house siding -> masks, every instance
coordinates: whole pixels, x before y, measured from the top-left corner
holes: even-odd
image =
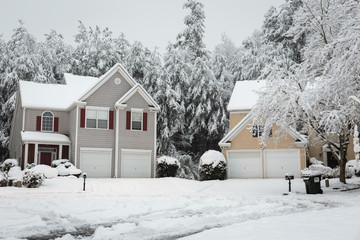
[[[280,139],[274,136],[279,128],[278,126],[274,126],[272,131],[274,137],[269,138],[265,148],[262,148],[261,143],[261,138],[257,137],[253,137],[252,132],[252,123],[249,123],[231,142],[231,148],[221,150],[226,158],[228,151],[237,150],[259,150],[263,153],[261,154],[262,158],[262,162],[263,166],[262,167],[263,171],[262,173],[263,177],[265,176],[264,155],[264,150],[275,149],[300,149],[300,167],[301,169],[305,168],[306,160],[306,151],[305,147],[297,147],[294,143],[295,139],[291,135],[287,133],[283,136]],[[248,114],[244,113],[231,113],[230,116],[230,126],[234,127]]]
[[[69,112],[61,111],[54,111],[50,109],[39,110],[37,109],[26,109],[26,112],[25,131],[36,131],[37,116],[42,116],[43,112],[46,111],[51,111],[54,115],[54,117],[58,117],[59,119],[59,125],[58,132],[56,133],[65,134],[69,134]]]
[[[87,106],[92,106],[109,107],[113,108],[116,102],[126,93],[131,89],[131,85],[125,80],[119,72],[117,72],[112,76],[98,89],[85,100],[87,102]],[[120,78],[121,80],[121,84],[117,85],[113,82],[115,78]]]
[[[10,156],[11,158],[20,159],[22,155],[22,147],[21,136],[23,117],[23,111],[20,94],[17,94],[17,108],[15,113],[13,117],[14,117],[14,124],[12,132],[10,147]]]
[[[119,156],[118,173],[121,174],[121,149],[138,149],[151,150],[151,177],[155,177],[154,174],[154,149],[156,129],[154,129],[155,113],[148,110],[149,106],[147,102],[143,99],[139,93],[135,93],[127,102],[127,106],[124,110],[120,110],[119,115]],[[140,131],[126,130],[126,112],[131,110],[131,108],[141,108],[148,113],[147,126],[147,131]]]

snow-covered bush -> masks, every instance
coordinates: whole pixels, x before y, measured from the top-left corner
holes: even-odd
[[[57,177],[58,175],[58,170],[47,165],[39,164],[41,165],[31,165],[31,167],[30,168],[30,164],[27,169],[31,169],[33,171],[37,173],[40,173],[44,175],[44,177],[48,179]]]
[[[6,187],[8,184],[8,180],[6,175],[4,175],[6,174],[0,171],[0,187]]]
[[[52,163],[52,167],[54,167],[56,168],[58,172],[58,176],[66,176],[73,175],[77,177],[78,177],[81,175],[82,171],[74,166],[68,159],[62,159],[58,160],[54,160]]]
[[[175,177],[176,175],[176,173],[180,165],[178,160],[174,158],[167,156],[163,156],[157,159],[157,164],[156,173],[157,177],[161,178],[162,177]]]
[[[313,172],[317,172],[322,175],[322,178],[338,178],[340,174],[340,170],[339,167],[333,168],[328,167],[321,164],[313,164],[303,170],[302,171],[303,174],[308,171]],[[350,167],[346,166],[345,171],[346,169],[346,178],[351,178],[355,173],[354,169]]]
[[[45,178],[45,177],[43,173],[39,173],[35,171],[32,169],[26,169],[24,172],[23,181],[23,185],[28,188],[37,188],[41,186]]]
[[[12,167],[17,166],[18,166],[18,160],[16,159],[6,159],[1,165],[1,170],[5,172],[8,172]]]
[[[346,168],[350,170],[348,171],[351,171],[353,174],[354,175],[358,177],[360,177],[360,167],[357,167],[357,165],[356,160],[349,160],[346,164]],[[360,163],[359,164],[360,166]]]
[[[198,178],[198,164],[196,164],[193,162],[193,158],[189,155],[185,154],[186,155],[181,155],[177,158],[179,158],[180,166],[177,172],[176,177],[181,178],[189,179],[193,180],[197,180]]]
[[[199,168],[199,179],[200,181],[209,180],[214,180],[218,179],[220,180],[224,180],[226,172],[226,161],[223,154],[221,152],[213,150],[209,150],[203,154],[200,159]]]

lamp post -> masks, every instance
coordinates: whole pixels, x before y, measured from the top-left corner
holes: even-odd
[[[84,178],[83,187],[83,191],[85,191],[86,181],[86,177],[87,177],[86,173],[83,173],[83,180]]]

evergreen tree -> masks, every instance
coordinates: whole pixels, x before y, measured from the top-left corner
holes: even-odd
[[[129,50],[128,54],[125,60],[125,63],[127,70],[132,77],[137,81],[142,84],[144,80],[144,77],[146,73],[146,66],[148,63],[148,59],[151,54],[152,53],[139,42],[135,41],[131,46]]]
[[[209,58],[210,54],[206,48],[205,44],[203,40],[205,32],[205,14],[203,8],[203,4],[194,0],[189,0],[184,4],[184,8],[185,8],[190,10],[190,14],[185,17],[184,22],[187,28],[177,36],[177,41],[175,46],[180,48],[186,50],[191,57],[192,62],[197,58]]]

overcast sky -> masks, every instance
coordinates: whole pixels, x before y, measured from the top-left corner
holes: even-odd
[[[29,32],[39,40],[44,40],[44,34],[49,33],[51,28],[62,34],[66,42],[74,44],[74,36],[77,32],[78,23],[79,19],[87,26],[94,26],[107,27],[113,32],[113,36],[118,36],[122,31],[130,42],[139,41],[149,48],[159,47],[160,52],[163,52],[169,42],[174,42],[178,33],[184,29],[184,16],[188,14],[188,10],[183,9],[184,0],[101,0],[1,0],[0,11],[0,32],[7,41],[11,36],[14,28],[19,26],[18,20],[22,19]],[[205,42],[209,50],[213,50],[214,46],[220,42],[222,33],[226,33],[234,42],[237,46],[256,29],[261,27],[264,15],[271,6],[277,7],[286,1],[284,0],[200,0],[204,5],[206,20]]]

